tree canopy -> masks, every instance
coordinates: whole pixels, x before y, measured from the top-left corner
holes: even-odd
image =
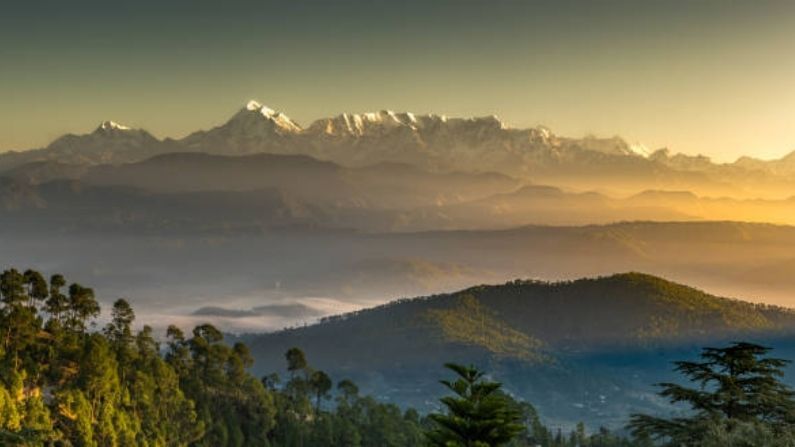
[[[97,328],[100,307],[92,289],[66,280],[61,274],[46,278],[38,272],[9,269],[0,274],[0,446],[144,447],[200,446],[225,447],[412,447],[427,444],[442,446],[575,447],[627,447],[635,444],[604,429],[588,434],[582,425],[567,434],[545,428],[532,404],[516,400],[474,366],[446,365],[457,377],[442,382],[452,394],[441,401],[447,411],[424,417],[414,409],[383,402],[362,393],[358,385],[345,378],[336,382],[328,373],[316,368],[301,349],[293,346],[284,355],[285,382],[277,371],[257,379],[248,372],[254,360],[246,344],[229,342],[215,326],[201,323],[188,333],[175,326],[169,326],[160,342],[149,325],[136,325],[134,310],[128,301],[120,298],[112,305],[106,325]],[[738,419],[790,424],[790,410],[782,411],[790,392],[768,377],[776,377],[782,362],[770,359],[754,366],[753,371],[766,380],[751,381],[744,390],[767,391],[763,400],[737,399],[731,413]],[[747,368],[748,356],[737,361]],[[770,392],[782,400],[769,400]]]
[[[788,361],[766,356],[771,349],[753,343],[737,342],[722,348],[704,348],[698,361],[678,361],[675,369],[697,386],[689,387],[675,383],[662,383],[660,395],[667,398],[673,403],[685,404],[691,408],[690,414],[682,417],[666,418],[637,414],[632,416],[630,427],[636,436],[650,436],[670,446],[731,445],[795,445],[795,403],[793,391],[779,380]]]
[[[455,394],[442,398],[441,402],[447,409],[446,413],[432,414],[431,418],[438,426],[426,434],[431,445],[442,447],[498,447],[506,444],[515,438],[521,431],[523,427],[519,424],[520,414],[503,394],[499,393],[501,383],[484,379],[484,373],[472,367],[449,363],[444,366],[458,375],[455,380],[444,380],[440,382]]]

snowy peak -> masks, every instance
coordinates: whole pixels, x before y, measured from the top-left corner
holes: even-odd
[[[499,129],[509,128],[494,115],[474,118],[449,118],[443,115],[430,114],[420,115],[409,112],[398,112],[385,109],[375,112],[359,113],[344,113],[334,117],[317,120],[307,129],[308,133],[315,134],[321,133],[332,136],[349,136],[358,137],[383,133],[395,130],[403,130],[424,132],[443,126],[450,126],[454,127],[467,126],[483,127]]]
[[[257,111],[262,110],[264,106],[255,100],[251,100],[246,104],[246,109],[250,111]]]
[[[101,123],[96,130],[96,132],[103,132],[122,131],[126,131],[133,130],[129,127],[113,121],[108,120]]]
[[[134,128],[124,125],[114,121],[107,120],[102,122],[91,134],[75,136],[78,138],[82,138],[84,142],[89,140],[104,141],[112,140],[132,142],[135,146],[144,144],[149,145],[159,142],[156,138],[146,131],[142,129]]]
[[[250,100],[246,105],[245,109],[251,112],[256,112],[262,115],[267,118],[272,118],[280,116],[284,116],[286,118],[284,115],[266,106],[261,104],[255,100]]]
[[[274,124],[279,132],[284,133],[296,133],[302,130],[300,126],[287,116],[264,105],[255,100],[250,100],[242,111],[238,115],[238,117],[246,117],[254,114],[265,118],[266,121]]]
[[[630,143],[618,136],[608,137],[606,138],[589,135],[582,138],[563,138],[567,143],[586,150],[598,152],[610,155],[639,157],[648,159],[652,157],[652,152],[644,145],[640,143]],[[664,155],[656,154],[655,157],[664,157]]]
[[[635,155],[640,156],[644,158],[649,158],[652,152],[647,146],[639,142],[631,143],[628,146],[629,151]]]
[[[314,133],[324,133],[330,135],[337,135],[362,136],[376,130],[391,129],[403,127],[414,129],[417,122],[416,117],[410,113],[396,113],[390,110],[383,110],[376,112],[357,114],[344,113],[331,118],[323,119],[317,121],[310,126],[309,130]]]

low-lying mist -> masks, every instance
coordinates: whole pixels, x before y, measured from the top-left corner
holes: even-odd
[[[788,306],[795,304],[791,295],[795,282],[791,273],[795,260],[795,227],[719,222],[664,223],[641,222],[582,227],[529,227],[500,231],[449,231],[391,234],[377,234],[316,230],[267,232],[256,235],[175,236],[51,234],[21,231],[1,236],[0,264],[36,267],[48,274],[63,273],[72,281],[93,285],[106,308],[115,298],[128,297],[143,321],[166,324],[177,320],[188,327],[199,321],[210,321],[229,331],[263,331],[312,322],[319,318],[401,298],[452,291],[481,283],[496,283],[517,278],[553,280],[602,275],[628,271],[642,271],[699,287],[715,294]]]

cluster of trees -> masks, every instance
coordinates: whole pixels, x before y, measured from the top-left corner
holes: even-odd
[[[246,372],[254,361],[244,343],[224,344],[223,334],[212,325],[199,325],[188,336],[175,326],[168,327],[166,345],[160,346],[148,325],[136,332],[133,328],[135,314],[129,303],[121,299],[114,303],[108,324],[99,329],[94,321],[101,311],[92,289],[76,284],[68,285],[60,274],[47,279],[37,272],[11,269],[0,274],[0,445],[41,445],[95,447],[118,446],[337,446],[408,446],[420,444],[423,436],[418,412],[380,403],[369,397],[359,395],[356,385],[346,379],[337,384],[335,405],[328,404],[333,388],[330,376],[311,368],[299,349],[287,352],[289,380],[281,385],[275,375],[259,379]]]
[[[286,374],[283,380],[276,373],[258,379],[247,372],[254,360],[243,343],[225,344],[222,333],[210,325],[199,325],[189,335],[169,326],[164,346],[158,344],[149,326],[133,331],[134,311],[124,299],[115,302],[105,327],[95,327],[100,308],[90,288],[68,283],[59,274],[47,279],[37,272],[10,269],[0,274],[0,445],[97,447],[136,446],[404,447],[426,445],[442,447],[618,447],[664,445],[677,446],[795,446],[795,402],[792,391],[779,381],[785,361],[767,357],[767,348],[742,342],[720,349],[705,349],[701,362],[678,362],[678,370],[699,385],[695,388],[663,383],[662,396],[693,406],[687,416],[671,419],[635,414],[630,425],[633,438],[619,437],[604,429],[588,435],[582,423],[569,434],[545,428],[531,404],[515,400],[476,368],[447,364],[455,377],[442,382],[452,394],[441,400],[441,411],[427,416],[362,395],[351,380],[334,381],[325,372],[312,368],[303,352],[295,347],[285,354]]]
[[[542,424],[535,409],[528,403],[518,401],[502,391],[499,383],[486,380],[483,373],[474,368],[451,364],[446,366],[458,375],[454,381],[441,381],[455,394],[440,401],[447,411],[423,416],[412,408],[402,411],[397,405],[379,403],[371,396],[360,396],[357,386],[349,380],[341,380],[336,386],[336,397],[333,403],[326,403],[331,397],[332,382],[326,374],[310,367],[301,349],[293,348],[286,353],[289,380],[283,384],[275,373],[262,379],[277,399],[277,445],[294,446],[327,446],[331,447],[386,446],[490,447],[495,446],[518,447],[621,447],[634,445],[624,438],[615,435],[603,428],[596,434],[587,435],[583,423],[567,435],[559,431],[553,432]]]
[[[428,416],[435,424],[426,435],[427,441],[434,447],[547,446],[585,447],[623,446],[649,447],[654,446],[679,447],[795,447],[795,392],[780,381],[788,361],[768,356],[770,349],[753,343],[735,342],[724,348],[703,348],[700,361],[676,361],[676,370],[698,386],[690,387],[675,383],[662,383],[660,395],[675,403],[691,407],[678,417],[667,418],[641,414],[634,414],[629,423],[632,439],[613,436],[605,430],[589,437],[581,424],[566,438],[559,433],[554,437],[539,423],[537,417],[527,419],[533,409],[517,402],[501,392],[499,383],[484,379],[483,373],[473,368],[450,364],[446,365],[458,375],[457,381],[441,381],[453,394],[440,400],[448,411]]]
[[[425,432],[425,444],[434,447],[490,447],[494,446],[519,447],[627,447],[648,445],[645,437],[641,443],[618,436],[603,427],[595,434],[586,434],[585,426],[581,423],[566,436],[560,429],[554,432],[542,424],[534,407],[528,403],[517,401],[501,389],[501,384],[488,379],[484,373],[475,368],[454,364],[444,365],[456,375],[454,380],[440,381],[452,394],[440,400],[444,410],[426,417]]]
[[[133,330],[134,312],[125,300],[116,301],[111,312],[111,321],[102,329],[93,327],[100,308],[92,290],[77,284],[67,286],[64,277],[56,275],[47,280],[37,272],[29,270],[23,273],[11,268],[0,275],[0,442],[4,445],[145,446],[189,445],[219,445],[215,439],[235,437],[263,438],[272,425],[273,414],[272,399],[258,380],[248,375],[244,369],[253,361],[242,344],[231,347],[222,343],[221,334],[210,326],[198,326],[188,340],[177,329],[171,330],[168,354],[164,357],[150,327],[145,326],[135,334]]]
[[[390,446],[414,446],[422,444],[423,434],[419,412],[412,409],[404,411],[394,404],[380,403],[371,397],[361,395],[356,384],[349,380],[344,379],[335,384],[325,372],[312,368],[303,352],[297,348],[291,348],[285,355],[288,375],[283,382],[277,373],[264,377],[262,381],[275,399],[275,428],[272,433],[271,445],[288,446],[359,446],[363,447]]]

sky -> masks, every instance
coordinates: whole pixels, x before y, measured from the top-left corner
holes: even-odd
[[[161,137],[177,137],[222,123],[250,99],[256,99],[306,125],[318,118],[345,112],[363,112],[383,109],[464,116],[495,114],[514,127],[545,125],[562,136],[617,135],[652,148],[669,147],[673,152],[702,153],[724,162],[745,155],[773,159],[795,150],[795,1],[672,0],[295,0],[277,1],[139,0],[132,2],[9,0],[0,4],[0,151],[41,147],[62,134],[88,132],[107,119],[148,130]]]

